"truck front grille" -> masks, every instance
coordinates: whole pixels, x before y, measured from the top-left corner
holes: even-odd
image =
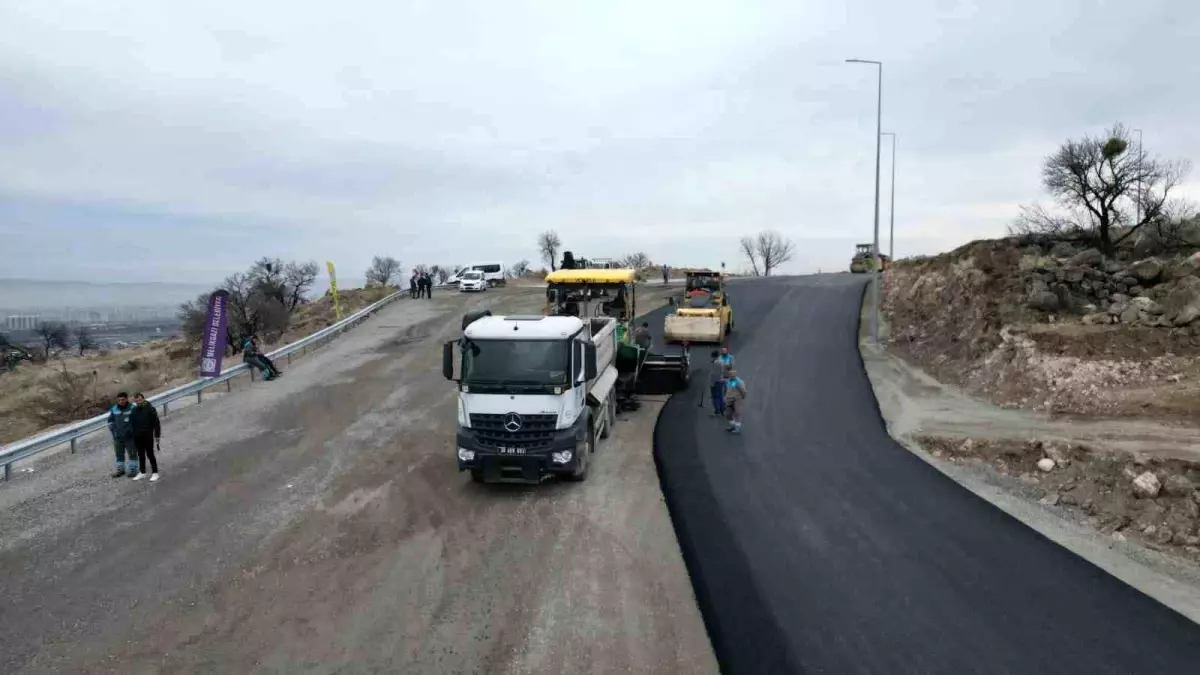
[[[477,440],[486,447],[511,446],[535,450],[548,448],[553,438],[557,420],[557,414],[520,415],[521,428],[514,432],[505,428],[507,414],[470,414],[471,427],[475,430]]]

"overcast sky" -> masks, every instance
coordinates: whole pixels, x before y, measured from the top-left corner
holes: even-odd
[[[855,243],[871,238],[876,84],[874,67],[842,63],[852,57],[884,61],[883,128],[900,134],[896,195],[896,256],[936,252],[976,238],[1002,235],[1020,203],[1039,198],[1039,162],[1058,142],[1120,121],[1143,129],[1149,153],[1200,160],[1200,60],[1196,52],[1200,10],[1193,0],[838,1],[752,0],[451,0],[367,2],[41,0],[0,5],[0,277],[209,281],[244,268],[260,255],[334,261],[346,276],[359,277],[373,254],[390,254],[409,264],[537,259],[536,233],[555,228],[570,251],[597,258],[642,250],[658,263],[742,266],[735,241],[766,227],[776,229],[798,243],[787,272],[844,269]],[[889,148],[884,145],[883,243],[886,252]],[[1200,198],[1200,176],[1191,175],[1188,192]]]

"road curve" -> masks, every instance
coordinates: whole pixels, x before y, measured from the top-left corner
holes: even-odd
[[[656,430],[656,459],[676,530],[721,667],[724,673],[1185,673],[1200,668],[1200,627],[1047,539],[965,489],[898,445],[887,435],[856,346],[864,280],[846,274],[739,282],[730,287],[739,329],[731,343],[750,393],[743,434],[737,438],[721,431],[724,425],[698,406],[700,391],[674,398],[663,411]]]

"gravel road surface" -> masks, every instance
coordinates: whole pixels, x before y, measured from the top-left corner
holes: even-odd
[[[741,282],[731,285],[738,328],[732,347],[749,390],[743,435],[731,436],[692,399],[677,396],[666,406],[656,432],[656,454],[675,524],[723,673],[1049,673],[1195,673],[1200,663],[1200,627],[1057,545],[967,490],[891,440],[884,428],[856,346],[863,278],[828,275]]]
[[[540,290],[511,289],[466,297],[447,292],[432,300],[403,300],[289,369],[282,379],[211,397],[166,418],[159,484],[108,478],[112,454],[105,439],[93,440],[81,455],[58,453],[0,487],[0,672],[213,673],[279,672],[548,673],[713,673],[716,664],[660,491],[649,444],[660,402],[619,418],[614,435],[600,446],[587,483],[528,486],[478,486],[456,470],[453,454],[454,389],[440,374],[440,342],[456,335],[463,308],[483,304],[514,313],[536,311],[545,299]]]

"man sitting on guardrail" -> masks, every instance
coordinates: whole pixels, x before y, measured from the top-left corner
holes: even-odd
[[[133,408],[125,391],[117,394],[116,403],[110,409],[107,425],[112,434],[114,449],[116,457],[116,469],[111,477],[118,478],[127,475],[132,478],[138,476],[137,453],[134,442],[134,433],[132,421]]]
[[[263,373],[265,380],[269,381],[274,379],[282,373],[274,366],[273,362],[262,353],[258,345],[256,335],[251,335],[246,337],[243,343],[243,361],[253,367],[259,368]]]

